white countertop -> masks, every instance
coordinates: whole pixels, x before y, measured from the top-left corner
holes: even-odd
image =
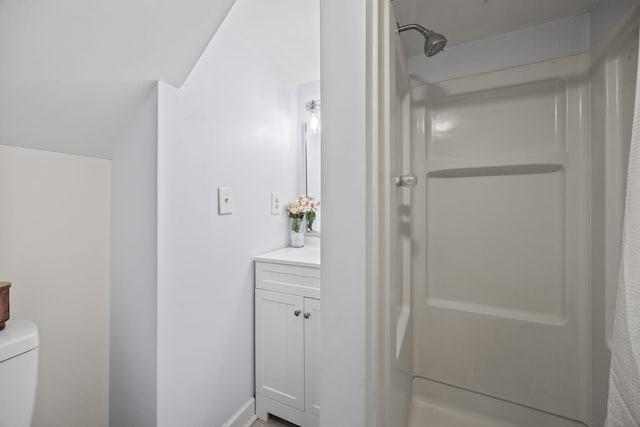
[[[320,268],[320,238],[307,236],[305,239],[305,247],[299,248],[287,247],[268,252],[264,254],[254,257],[254,260],[264,262],[302,266],[307,267]]]

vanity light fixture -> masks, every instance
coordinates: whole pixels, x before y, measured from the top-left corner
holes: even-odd
[[[305,103],[305,109],[310,113],[309,120],[307,126],[307,133],[311,135],[316,135],[320,133],[321,126],[320,119],[320,100],[312,100]]]

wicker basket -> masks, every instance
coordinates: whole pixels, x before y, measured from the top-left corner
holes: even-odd
[[[9,319],[10,315],[9,304],[9,288],[11,287],[11,283],[7,282],[0,282],[0,330],[3,330],[5,327],[5,322]]]

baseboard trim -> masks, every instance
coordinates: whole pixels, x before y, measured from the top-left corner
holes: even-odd
[[[222,427],[250,427],[257,418],[256,414],[255,405],[255,398],[252,398],[246,403],[224,423]]]

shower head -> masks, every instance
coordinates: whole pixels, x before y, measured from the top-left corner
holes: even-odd
[[[447,38],[443,34],[437,33],[432,31],[428,37],[426,37],[424,49],[425,54],[428,58],[438,53],[443,50],[443,49],[447,43]]]
[[[446,37],[442,34],[429,30],[417,24],[411,24],[407,25],[399,26],[398,25],[397,32],[403,32],[409,30],[415,30],[421,33],[425,38],[424,52],[427,57],[430,57],[440,52],[445,46],[447,42]]]

